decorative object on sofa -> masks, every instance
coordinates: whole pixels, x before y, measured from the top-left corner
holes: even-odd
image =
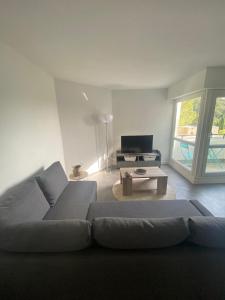
[[[99,116],[100,121],[105,125],[105,130],[106,146],[106,171],[108,172],[110,171],[109,166],[109,140],[108,133],[109,135],[108,129],[109,125],[113,120],[113,115],[109,113],[105,114],[103,114]]]

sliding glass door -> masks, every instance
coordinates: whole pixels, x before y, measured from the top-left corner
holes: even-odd
[[[198,128],[200,112],[201,102],[201,96],[191,98],[187,98],[176,102],[174,134],[172,144],[173,142],[172,153],[172,159],[187,169],[191,171],[192,169],[194,157],[196,140]]]
[[[170,165],[193,183],[218,183],[225,182],[225,89],[207,89],[188,97],[180,99],[175,102],[174,119],[173,134],[171,148]]]

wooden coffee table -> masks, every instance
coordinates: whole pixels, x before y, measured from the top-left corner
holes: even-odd
[[[157,181],[157,194],[166,194],[167,190],[167,186],[168,176],[158,167],[143,167],[140,169],[145,169],[147,173],[143,174],[136,174],[135,171],[138,168],[121,168],[120,171],[120,180],[123,187],[123,195],[131,195],[132,193],[132,183],[134,179],[147,178],[152,179],[156,179]],[[127,172],[131,176],[125,176]]]

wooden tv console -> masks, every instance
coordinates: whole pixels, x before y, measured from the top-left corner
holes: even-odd
[[[147,167],[156,166],[160,167],[161,165],[161,154],[159,150],[153,150],[152,153],[140,153],[136,154],[132,153],[121,153],[121,151],[117,151],[116,154],[116,156],[117,168],[136,167]]]

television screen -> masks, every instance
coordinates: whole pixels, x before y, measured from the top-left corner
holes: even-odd
[[[152,152],[153,136],[154,135],[145,135],[141,136],[121,136],[121,152],[124,153],[150,153]]]

